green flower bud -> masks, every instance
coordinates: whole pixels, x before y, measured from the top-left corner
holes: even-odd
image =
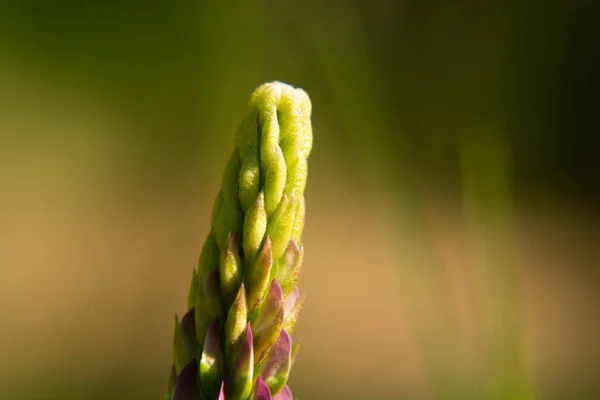
[[[220,249],[224,248],[226,239],[230,234],[239,230],[243,220],[243,215],[238,198],[236,193],[231,197],[226,197],[218,220],[216,234],[216,239],[219,250]]]
[[[183,340],[183,339],[179,325],[180,323],[178,316],[175,316],[175,323],[172,348],[173,352],[173,359],[175,368],[178,375],[183,368],[192,358],[192,357],[188,352]]]
[[[248,290],[248,303],[249,313],[253,312],[260,305],[267,290],[273,262],[271,250],[271,244],[270,237],[267,236],[260,254],[250,267],[247,274]]]
[[[224,334],[225,342],[225,351],[228,362],[228,365],[231,365],[245,330],[247,322],[247,311],[245,287],[243,283],[242,283],[237,295],[229,311],[225,325],[225,330]]]
[[[277,260],[284,252],[289,242],[294,224],[294,220],[296,211],[296,205],[295,196],[293,193],[289,196],[285,194],[282,198],[278,208],[269,220],[267,227],[267,233],[271,239],[271,248],[273,259]]]
[[[177,316],[175,318],[175,325],[173,341],[173,356],[176,373],[179,374],[184,367],[194,358],[197,352],[198,345],[195,336],[195,324],[194,311],[190,309],[184,316],[180,322]]]
[[[216,235],[212,230],[207,237],[205,242],[202,248],[198,263],[198,276],[207,276],[218,267],[219,263],[219,259],[218,248],[216,242]]]
[[[240,171],[240,159],[235,151],[230,157],[228,162],[224,173],[222,177],[222,184],[221,188],[222,196],[226,199],[233,197],[237,195],[236,190],[239,175]]]
[[[266,154],[268,161],[263,158],[262,166],[265,171],[264,182],[265,204],[268,215],[272,214],[277,207],[282,197],[286,182],[287,167],[286,166],[281,149],[279,147],[275,147],[270,154]]]
[[[214,203],[212,212],[211,217],[211,227],[212,231],[216,231],[219,219],[220,214],[224,203],[224,198],[222,192],[223,191],[219,191]]]
[[[278,110],[277,114],[280,127],[280,145],[283,151],[284,158],[288,167],[296,163],[303,137],[303,130],[301,110],[297,106],[297,99],[295,95],[295,89],[286,90],[278,105]],[[301,158],[304,158],[301,154]]]
[[[278,338],[269,352],[261,369],[261,376],[269,389],[271,394],[276,395],[286,385],[291,367],[292,347],[291,338],[285,330],[281,330]]]
[[[287,175],[287,179],[286,186],[284,192],[289,194],[292,193],[303,193],[305,188],[307,177],[307,161],[305,157],[303,157],[300,151],[300,156],[296,156],[294,161],[291,165],[288,163]]]
[[[260,189],[260,166],[258,158],[258,149],[254,147],[248,154],[242,163],[239,178],[239,197],[243,212],[247,212],[249,207],[251,206],[256,199]]]
[[[260,132],[259,125],[260,125],[259,118],[259,112],[258,108],[252,105],[250,111],[243,120],[242,123],[238,129],[235,138],[235,143],[239,158],[243,161],[253,149],[257,149],[259,145],[259,141],[258,141]]]
[[[239,255],[237,234],[228,238],[224,249],[221,256],[220,268],[219,272],[221,293],[223,304],[227,307],[230,305],[240,286],[242,279],[242,265],[240,255]]]
[[[176,383],[177,378],[177,374],[175,368],[175,366],[172,366],[168,381],[167,390],[164,396],[164,400],[172,400],[173,391],[174,391]]]
[[[196,337],[199,343],[204,343],[206,333],[210,325],[215,318],[220,315],[221,311],[219,286],[217,271],[216,269],[206,277],[199,275],[198,291],[196,297],[196,304],[194,310],[195,314],[196,332]]]
[[[280,285],[275,278],[271,283],[265,301],[261,304],[257,318],[252,324],[255,335],[254,343],[255,359],[256,363],[260,363],[277,339],[282,327],[284,319],[284,305],[283,294]]]
[[[198,287],[198,273],[195,267],[194,267],[192,271],[192,277],[190,287],[188,294],[188,309],[190,309],[194,307],[196,302],[196,298]]]
[[[227,399],[245,399],[249,396],[253,386],[254,355],[253,348],[253,337],[250,323],[247,323],[240,350],[232,369],[232,374],[226,383],[225,390]]]
[[[300,295],[297,285],[292,292],[288,296],[285,300],[284,305],[284,320],[283,327],[287,332],[291,334],[295,327],[300,313],[302,309],[303,305],[305,301],[305,295]]]
[[[305,199],[302,195],[297,202],[295,218],[294,219],[294,225],[292,231],[291,239],[295,240],[299,245],[301,242],[301,236],[303,231],[305,218]]]
[[[201,388],[204,395],[209,398],[215,398],[219,391],[223,379],[224,367],[224,358],[220,347],[219,330],[219,320],[215,319],[208,330],[204,344],[201,358],[199,363],[200,367],[199,371]]]
[[[295,344],[294,342],[292,346],[291,359],[291,368],[295,364],[296,356],[301,343],[297,342]]]
[[[248,209],[244,220],[243,231],[243,246],[245,258],[250,261],[254,259],[264,238],[267,227],[267,215],[264,202],[264,195],[261,191],[258,195],[253,205]]]
[[[299,247],[293,238],[289,243],[285,252],[278,262],[277,275],[277,279],[280,283],[284,297],[287,297],[289,293],[293,290],[296,285],[301,268],[303,256],[303,247]]]

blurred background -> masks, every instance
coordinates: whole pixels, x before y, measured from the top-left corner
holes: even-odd
[[[184,311],[191,271],[209,228],[210,212],[238,123],[242,121],[251,91],[265,81],[280,80],[305,89],[312,96],[314,141],[307,192],[306,253],[300,287],[309,295],[295,336],[302,344],[290,383],[299,399],[600,399],[600,302],[599,199],[600,144],[597,117],[600,64],[596,44],[600,29],[592,1],[348,1],[141,1],[0,1],[0,399],[162,399],[170,366],[173,315]]]

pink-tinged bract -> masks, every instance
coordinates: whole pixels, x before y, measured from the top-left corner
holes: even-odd
[[[284,329],[282,329],[278,338],[269,352],[264,362],[265,364],[263,369],[261,375],[272,394],[276,394],[286,385],[291,366],[291,359],[292,347],[291,338]]]
[[[261,377],[258,377],[255,387],[254,392],[253,400],[272,400],[272,397],[270,392],[269,389],[264,382]]]

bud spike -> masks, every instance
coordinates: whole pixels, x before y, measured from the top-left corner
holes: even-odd
[[[307,162],[312,147],[311,106],[308,96],[303,90],[278,82],[271,82],[258,87],[251,96],[248,111],[236,133],[234,150],[230,156],[221,179],[221,185],[212,208],[209,231],[192,274],[187,300],[187,311],[180,321],[176,316],[173,340],[173,365],[165,400],[292,400],[291,393],[286,384],[297,347],[290,337],[304,301],[297,287],[303,257],[302,234],[306,209],[304,194],[308,169]]]

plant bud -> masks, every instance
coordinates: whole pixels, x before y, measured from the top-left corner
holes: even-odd
[[[220,269],[219,274],[221,295],[223,303],[226,308],[230,305],[240,286],[242,279],[242,265],[240,255],[239,255],[237,234],[228,238],[224,249],[221,256]]]
[[[269,352],[265,360],[264,366],[261,373],[261,376],[269,389],[271,394],[277,394],[284,387],[287,382],[291,366],[291,360],[292,346],[291,339],[287,332],[283,329],[282,329],[277,340]]]
[[[184,316],[180,322],[177,316],[175,318],[175,325],[173,343],[173,356],[176,373],[180,373],[184,366],[188,364],[195,357],[197,350],[197,344],[195,336],[196,327],[195,326],[194,309],[190,309]]]
[[[173,342],[173,364],[165,400],[291,400],[293,396],[286,383],[298,346],[292,343],[290,335],[296,323],[304,301],[297,287],[303,256],[302,236],[305,216],[304,192],[307,175],[307,159],[312,148],[311,107],[310,100],[304,91],[279,82],[271,82],[258,87],[250,98],[249,110],[236,132],[235,148],[228,161],[221,179],[221,186],[212,209],[209,232],[202,248],[197,265],[193,268],[190,287],[187,298],[188,310],[180,321],[176,315]]]
[[[175,387],[173,396],[173,400],[198,400],[197,379],[197,365],[195,360],[191,360],[182,370],[177,379]]]
[[[293,164],[287,164],[287,180],[285,188],[284,193],[295,193],[302,194],[304,191],[307,179],[307,161],[303,154],[298,150],[300,156],[296,155],[295,160]]]
[[[248,210],[245,217],[243,227],[243,246],[245,259],[252,262],[256,255],[264,238],[267,226],[267,215],[264,203],[264,195],[261,191],[257,196],[256,200]]]
[[[217,270],[213,270],[205,280],[200,274],[199,277],[198,292],[196,296],[195,314],[196,332],[196,338],[199,343],[203,344],[208,329],[215,317],[219,316],[221,312],[219,286]]]
[[[257,364],[261,362],[278,337],[284,321],[284,312],[283,295],[279,284],[275,278],[271,284],[265,300],[261,305],[258,312],[258,316],[253,324],[255,335],[254,347],[255,351],[255,360]]]
[[[201,251],[198,263],[198,275],[206,277],[214,270],[218,267],[219,263],[219,258],[218,249],[216,241],[216,235],[212,230],[208,235],[204,244]]]
[[[285,186],[287,173],[287,169],[281,149],[276,146],[271,155],[268,155],[269,161],[262,160],[262,167],[265,172],[264,179],[265,207],[268,215],[270,215],[274,212],[282,198]]]
[[[247,276],[248,290],[248,307],[249,313],[254,311],[260,305],[268,287],[272,264],[271,244],[270,237],[267,236],[260,254],[249,269]]]
[[[247,310],[245,290],[244,284],[242,283],[239,291],[229,311],[225,325],[225,352],[227,359],[227,366],[231,365],[234,359],[235,354],[238,348],[245,330],[247,322]]]
[[[290,335],[294,329],[305,300],[305,295],[300,296],[298,287],[295,287],[294,289],[286,299],[284,303],[284,322],[283,327]]]
[[[230,197],[226,197],[218,219],[216,234],[216,242],[219,249],[223,249],[228,236],[232,232],[237,232],[242,224],[243,220],[243,214],[239,204],[239,200],[236,192]]]
[[[289,243],[283,255],[278,262],[277,274],[277,278],[282,288],[283,296],[287,297],[292,290],[296,285],[302,264],[303,252],[303,248],[299,246],[293,238]]]
[[[293,226],[296,209],[295,195],[293,193],[289,196],[284,194],[279,205],[279,206],[273,215],[269,220],[267,227],[267,233],[271,239],[271,248],[273,259],[278,260],[283,254],[289,242]]]
[[[198,273],[195,267],[194,267],[192,271],[192,277],[190,287],[188,294],[188,309],[195,307],[197,291],[198,291]]]
[[[225,365],[224,364],[224,358],[220,347],[219,330],[219,321],[217,317],[212,323],[207,333],[200,362],[200,383],[203,394],[210,398],[215,398],[222,382]]]
[[[232,369],[232,373],[228,381],[226,381],[225,391],[227,399],[245,399],[249,396],[253,386],[254,353],[253,350],[253,337],[250,323],[248,323],[246,327],[244,336],[239,353]]]
[[[305,199],[302,195],[297,201],[296,212],[294,220],[294,225],[292,230],[291,239],[295,240],[299,245],[301,242],[301,236],[303,232],[305,220],[305,215],[306,211],[305,206]]]
[[[260,166],[258,158],[258,148],[253,148],[243,161],[241,167],[239,178],[239,197],[241,206],[243,211],[247,212],[256,199],[260,190]]]

